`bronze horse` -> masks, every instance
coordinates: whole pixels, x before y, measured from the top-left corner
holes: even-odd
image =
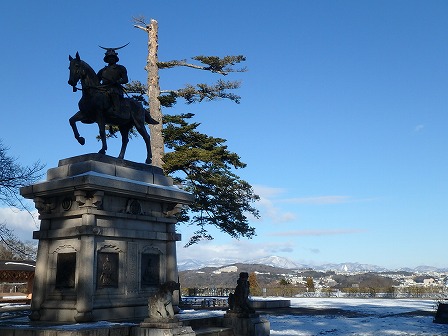
[[[118,158],[123,160],[129,139],[129,132],[134,126],[145,142],[147,150],[146,164],[151,164],[152,156],[151,150],[150,137],[145,126],[145,122],[149,124],[157,124],[158,122],[152,119],[148,111],[143,107],[141,103],[132,98],[123,98],[120,103],[120,113],[114,112],[111,100],[108,96],[105,87],[101,85],[95,72],[85,61],[81,60],[77,51],[75,58],[69,56],[70,64],[69,68],[70,74],[68,84],[72,86],[75,93],[77,90],[76,86],[79,80],[81,83],[82,96],[78,104],[80,110],[69,119],[75,137],[81,145],[85,145],[85,140],[79,133],[76,124],[79,121],[86,124],[97,123],[102,144],[99,154],[105,154],[107,149],[106,136],[105,128],[106,124],[119,126],[118,127],[122,137],[122,144],[120,153]]]

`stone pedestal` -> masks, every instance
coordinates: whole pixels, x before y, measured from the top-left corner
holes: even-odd
[[[258,314],[254,314],[244,315],[229,311],[224,315],[224,326],[227,327],[232,328],[235,336],[266,336],[270,335],[270,323],[267,319],[261,318]]]
[[[176,242],[181,236],[175,232],[175,211],[183,204],[188,204],[193,200],[191,195],[173,186],[170,178],[164,176],[160,168],[96,154],[89,154],[59,161],[58,167],[48,170],[46,181],[20,189],[24,197],[33,199],[41,220],[41,230],[34,232],[34,238],[39,240],[38,252],[31,309],[31,319],[43,321],[78,322],[141,319],[148,315],[148,298],[165,281],[177,281]]]

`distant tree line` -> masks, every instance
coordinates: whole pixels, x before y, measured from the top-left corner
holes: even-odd
[[[41,162],[36,162],[31,165],[27,166],[19,164],[17,159],[8,154],[8,149],[0,139],[0,205],[4,205],[13,208],[29,211],[19,195],[19,189],[35,182],[42,176],[41,172],[44,166]],[[11,259],[16,260],[35,259],[37,248],[32,242],[22,242],[15,234],[7,222],[0,219],[0,259]]]
[[[372,298],[376,297],[399,298],[430,298],[437,299],[446,296],[446,286],[440,285],[423,286],[418,284],[410,286],[400,286],[398,281],[384,275],[369,273],[347,275],[336,274],[332,272],[307,271],[299,274],[304,280],[299,283],[293,283],[292,279],[279,272],[273,272],[274,268],[263,265],[239,265],[239,268],[245,267],[253,270],[249,273],[250,292],[252,296],[270,296],[293,297],[297,296],[322,297],[340,296],[358,298]],[[234,287],[232,284],[236,278],[235,272],[219,274],[212,273],[215,268],[207,268],[204,272],[188,271],[179,272],[183,296],[220,296],[233,291]],[[335,285],[316,288],[317,283],[329,275],[335,281]],[[254,270],[258,267],[271,270],[268,275]],[[422,282],[428,276],[416,276],[413,281]]]

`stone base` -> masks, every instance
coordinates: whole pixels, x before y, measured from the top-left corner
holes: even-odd
[[[448,304],[446,303],[440,303],[439,302],[438,307],[435,317],[433,321],[434,323],[447,324],[448,324]]]
[[[264,309],[283,308],[290,307],[290,304],[291,300],[278,299],[264,300],[256,300],[256,299],[250,301],[252,308],[256,309]]]
[[[231,312],[227,312],[224,318],[224,326],[232,328],[235,336],[266,336],[270,335],[270,322],[266,319],[260,318],[258,314],[251,314],[247,317],[239,317],[239,314]]]
[[[135,333],[134,336],[175,336],[179,335],[186,336],[194,336],[197,334],[188,326],[179,326],[172,328],[162,328],[146,327],[142,327],[141,323],[140,327],[135,329]]]
[[[172,319],[161,319],[155,320],[157,319],[146,318],[141,324],[140,322],[140,327],[147,328],[169,329],[171,329],[176,328],[182,326],[182,322],[179,322],[178,318]]]
[[[138,328],[134,326],[113,326],[109,327],[101,326],[103,327],[93,326],[87,329],[85,327],[78,329],[74,328],[66,329],[62,328],[58,329],[54,326],[50,327],[38,326],[32,326],[22,327],[24,326],[14,327],[0,327],[0,335],[3,336],[135,336],[135,330]]]
[[[177,335],[188,336],[192,336],[196,335],[190,326],[184,326],[177,318],[169,319],[160,319],[146,318],[135,331],[134,336],[173,336]]]
[[[33,237],[39,240],[30,317],[32,321],[43,322],[85,323],[96,321],[139,321],[148,316],[148,297],[152,296],[165,281],[178,281],[176,261],[176,242],[182,238],[175,231],[176,218],[175,214],[180,204],[188,204],[193,199],[191,195],[173,186],[172,180],[164,175],[160,168],[113,158],[98,154],[86,155],[60,160],[58,167],[49,169],[45,181],[21,188],[22,196],[34,200],[41,221],[40,230],[34,232]],[[173,296],[175,306],[178,295]]]
[[[93,324],[87,328],[85,324],[78,329],[74,327],[67,328],[54,326],[16,326],[0,327],[0,335],[3,336],[179,336],[196,336],[195,332],[188,326],[177,325],[172,328],[150,328],[135,326],[98,326]]]

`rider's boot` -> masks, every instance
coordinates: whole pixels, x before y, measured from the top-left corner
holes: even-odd
[[[113,96],[112,101],[112,108],[114,113],[118,113],[119,112],[120,102],[119,97],[117,96]]]

